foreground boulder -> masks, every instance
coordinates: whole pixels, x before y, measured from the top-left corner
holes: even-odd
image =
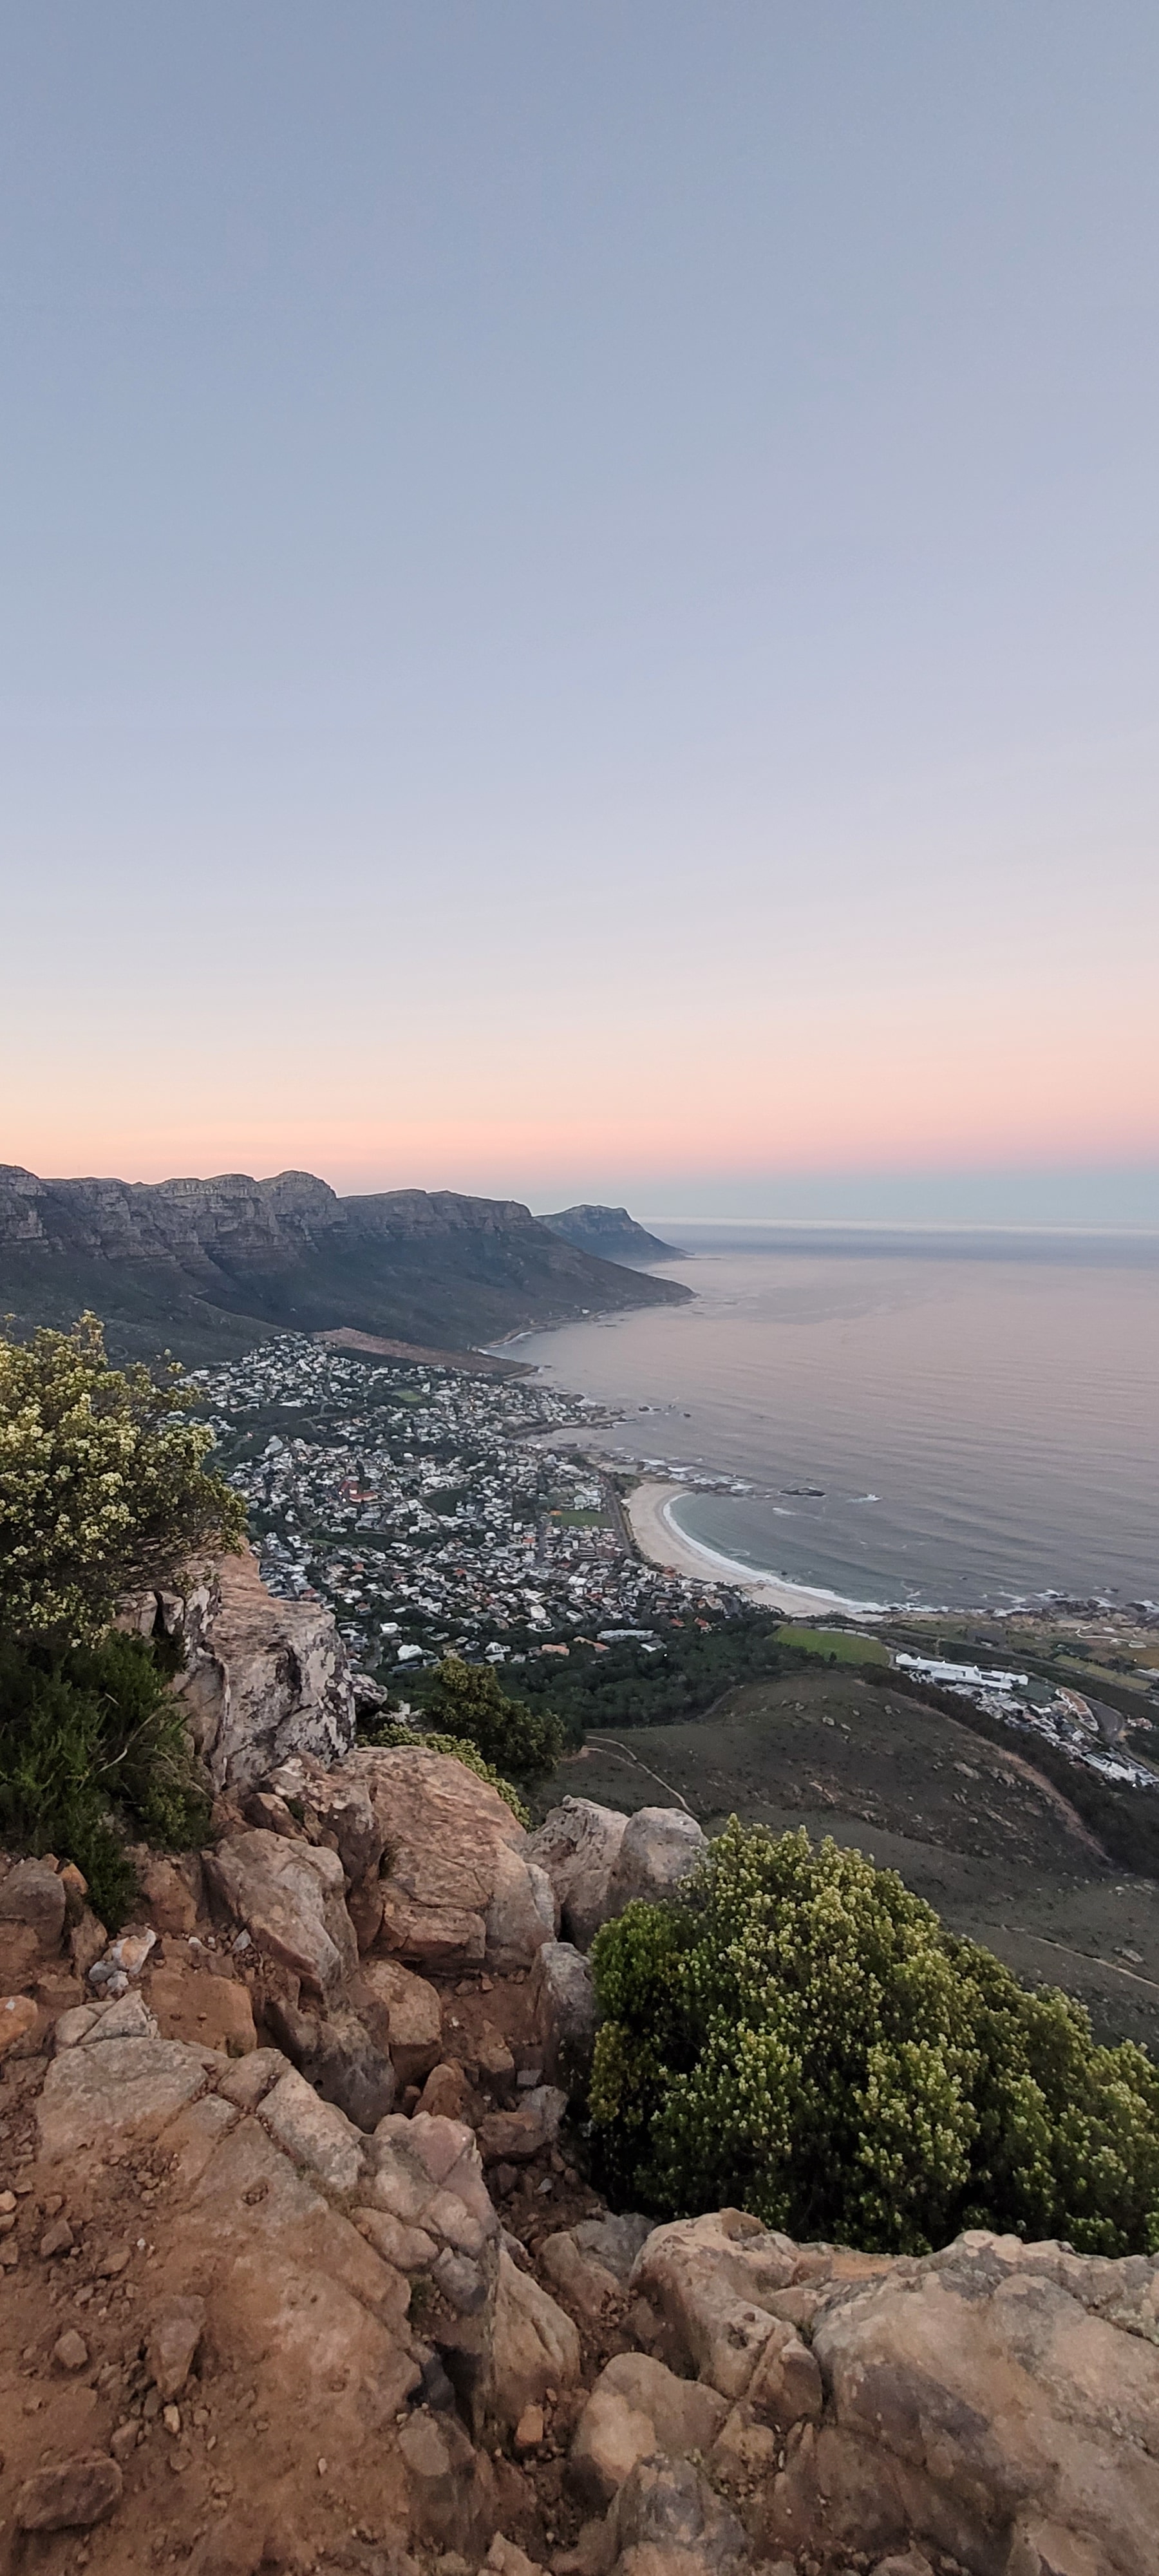
[[[1159,2513],[1159,2257],[1112,2262],[976,2231],[931,2257],[892,2259],[794,2244],[737,2212],[725,2212],[656,2229],[640,2252],[632,2275],[690,2365],[733,2406],[713,2456],[723,2482],[739,2472],[758,2555],[902,2552],[913,2543],[983,2576],[1149,2576]]]
[[[608,1919],[615,1918],[633,1901],[660,1902],[673,1895],[701,1862],[709,1847],[696,1819],[678,1808],[641,1808],[628,1820],[609,1882],[606,1901]]]
[[[646,1807],[627,1817],[586,1800],[569,1797],[550,1813],[531,1840],[530,1857],[546,1872],[558,1907],[562,1932],[578,1949],[587,1950],[601,1924],[620,1915],[632,1900],[660,1901],[673,1894],[704,1857],[708,1844],[696,1819],[677,1808]]]
[[[529,1838],[499,1793],[462,1763],[424,1748],[363,1749],[341,1768],[366,1786],[387,1855],[378,1882],[383,1902],[379,1946],[413,1967],[446,1972],[485,1967],[496,1973],[521,1972],[532,1965],[538,1948],[555,1934],[555,1910],[549,1881],[529,1857]]]
[[[608,1888],[627,1824],[627,1817],[592,1801],[568,1796],[548,1816],[531,1839],[530,1854],[548,1875],[560,1913],[561,1931],[578,1949],[586,1950],[606,1917]]]
[[[310,1991],[327,2002],[336,1999],[343,1982],[357,1972],[357,1943],[344,1900],[345,1882],[340,1858],[328,1848],[285,1839],[274,1833],[256,1829],[238,1835],[203,1854],[204,1874],[217,1901],[248,1931],[258,1948],[294,1974]]]

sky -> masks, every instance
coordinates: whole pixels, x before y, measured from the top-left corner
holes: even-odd
[[[196,10],[46,0],[6,16],[0,89],[0,867],[0,1157],[51,1174],[314,1170],[345,1189],[444,1186],[530,1200],[626,1199],[641,1212],[1159,1223],[1159,748],[1156,623],[1159,468],[1159,16],[1150,0],[1027,0],[931,9],[924,0],[334,0],[201,0]]]

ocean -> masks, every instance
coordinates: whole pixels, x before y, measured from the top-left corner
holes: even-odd
[[[865,1603],[996,1609],[1056,1594],[1121,1603],[1159,1600],[1159,1236],[1065,1236],[822,1228],[657,1225],[654,1229],[690,1256],[659,1267],[697,1292],[689,1305],[601,1318],[522,1337],[511,1348],[562,1386],[624,1408],[624,1419],[594,1439],[603,1452],[714,1477],[749,1490],[681,1494],[673,1515],[687,1536],[745,1565]]]

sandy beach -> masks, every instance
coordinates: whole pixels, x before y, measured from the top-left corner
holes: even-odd
[[[782,1612],[786,1617],[864,1620],[878,1615],[869,1605],[850,1601],[831,1592],[810,1589],[771,1575],[756,1575],[749,1566],[726,1557],[689,1538],[672,1520],[671,1505],[687,1489],[672,1483],[646,1480],[637,1485],[626,1499],[625,1508],[638,1548],[651,1563],[706,1582],[726,1583],[758,1606]]]

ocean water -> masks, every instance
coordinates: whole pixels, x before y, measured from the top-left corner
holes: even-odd
[[[862,1601],[994,1608],[1052,1593],[1122,1602],[1159,1599],[1159,1236],[1019,1236],[828,1229],[655,1226],[690,1255],[664,1269],[697,1292],[689,1305],[585,1322],[519,1339],[518,1355],[547,1370],[558,1384],[625,1408],[625,1420],[597,1436],[600,1448],[726,1477],[752,1490],[681,1497],[674,1515],[689,1536],[745,1564]]]

